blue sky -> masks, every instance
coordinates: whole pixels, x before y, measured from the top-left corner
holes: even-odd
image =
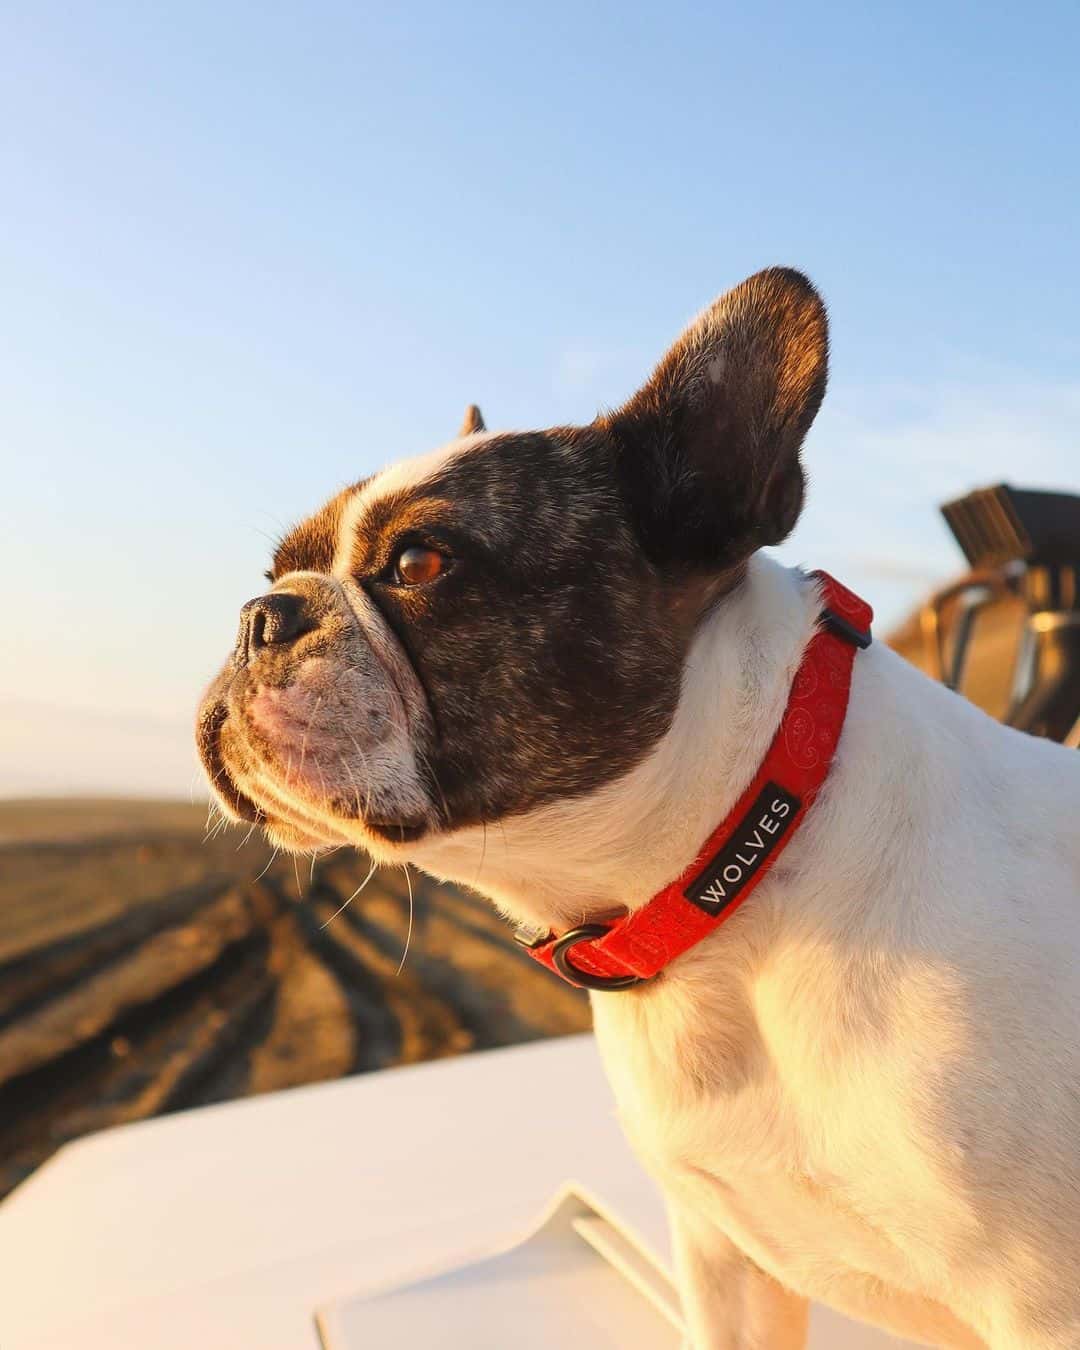
[[[189,726],[197,692],[226,652],[239,604],[257,592],[273,536],[344,482],[449,438],[470,399],[500,428],[579,421],[628,395],[688,318],[716,293],[769,263],[795,264],[813,275],[831,306],[834,350],[830,396],[807,445],[811,503],[785,557],[838,571],[892,620],[958,561],[934,509],[939,498],[998,477],[1080,490],[1080,102],[1075,71],[1080,9],[1063,5],[592,5],[162,5],[37,3],[0,13],[0,443],[4,484],[0,556],[9,585],[0,666],[0,791],[188,791],[194,779]]]

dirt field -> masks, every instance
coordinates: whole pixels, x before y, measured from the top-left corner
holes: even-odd
[[[414,923],[408,959],[398,974],[408,928],[409,896],[404,872],[380,873],[342,913],[332,917],[367,874],[362,858],[342,852],[298,873],[289,859],[270,860],[264,844],[237,831],[205,842],[205,810],[174,803],[78,801],[0,802],[0,1195],[8,1191],[64,1142],[85,1132],[173,1110],[378,1068],[584,1029],[589,1022],[587,1001],[531,962],[485,903],[413,875]]]

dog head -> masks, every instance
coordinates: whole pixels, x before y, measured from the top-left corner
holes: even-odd
[[[452,444],[347,488],[285,538],[274,555],[268,592],[244,606],[235,650],[205,696],[198,722],[198,745],[212,784],[228,813],[264,825],[274,843],[296,849],[351,841],[385,859],[415,856],[425,842],[527,814],[564,800],[583,802],[633,769],[665,736],[678,702],[685,660],[700,618],[718,596],[738,585],[750,554],[787,536],[801,511],[804,482],[798,451],[825,392],[827,323],[821,300],[803,275],[775,268],[752,277],[708,308],[675,343],[646,385],[624,407],[585,426],[526,433],[487,433],[475,408]]]

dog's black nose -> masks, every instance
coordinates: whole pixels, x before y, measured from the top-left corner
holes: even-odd
[[[238,665],[246,665],[262,649],[269,646],[290,644],[303,634],[317,627],[318,620],[310,614],[303,597],[287,592],[276,592],[252,600],[243,606],[234,657]]]

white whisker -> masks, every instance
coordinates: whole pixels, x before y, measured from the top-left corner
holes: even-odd
[[[236,851],[238,851],[248,843],[257,826],[257,822],[251,825],[248,832],[237,846]]]
[[[361,884],[320,927],[319,931],[323,931],[331,922],[339,916],[358,895],[362,892],[373,876],[377,868],[377,863],[373,861],[370,869],[364,880]]]
[[[219,819],[204,837],[203,844],[205,844],[221,833],[228,826],[229,822],[228,818],[222,814]]]
[[[204,828],[205,832],[203,843],[206,843],[210,837],[212,832],[220,822],[221,816],[220,810],[217,806],[215,802],[211,801],[208,810],[207,817]]]
[[[361,764],[367,780],[366,797],[362,813],[365,817],[370,813],[372,782],[372,776],[370,772],[367,757],[352,734],[350,732],[349,736],[361,760]],[[359,796],[356,808],[360,811]]]
[[[409,901],[409,917],[405,945],[400,963],[396,972],[396,977],[401,975],[409,950],[413,930],[414,912],[414,898],[410,872],[407,864],[403,864],[403,870],[407,881]]]
[[[314,718],[317,714],[323,696],[321,694],[316,700],[315,705],[310,718],[307,723],[302,740],[299,769],[298,770],[298,776],[302,776],[304,767],[308,739]]]
[[[344,756],[339,756],[341,765],[352,784],[353,789],[356,801],[355,807],[357,815],[362,817],[363,813],[361,808],[360,797],[360,790],[356,781],[351,768]]]
[[[264,877],[279,854],[280,849],[275,847],[270,858],[260,873],[254,879],[253,883],[259,881]]]

